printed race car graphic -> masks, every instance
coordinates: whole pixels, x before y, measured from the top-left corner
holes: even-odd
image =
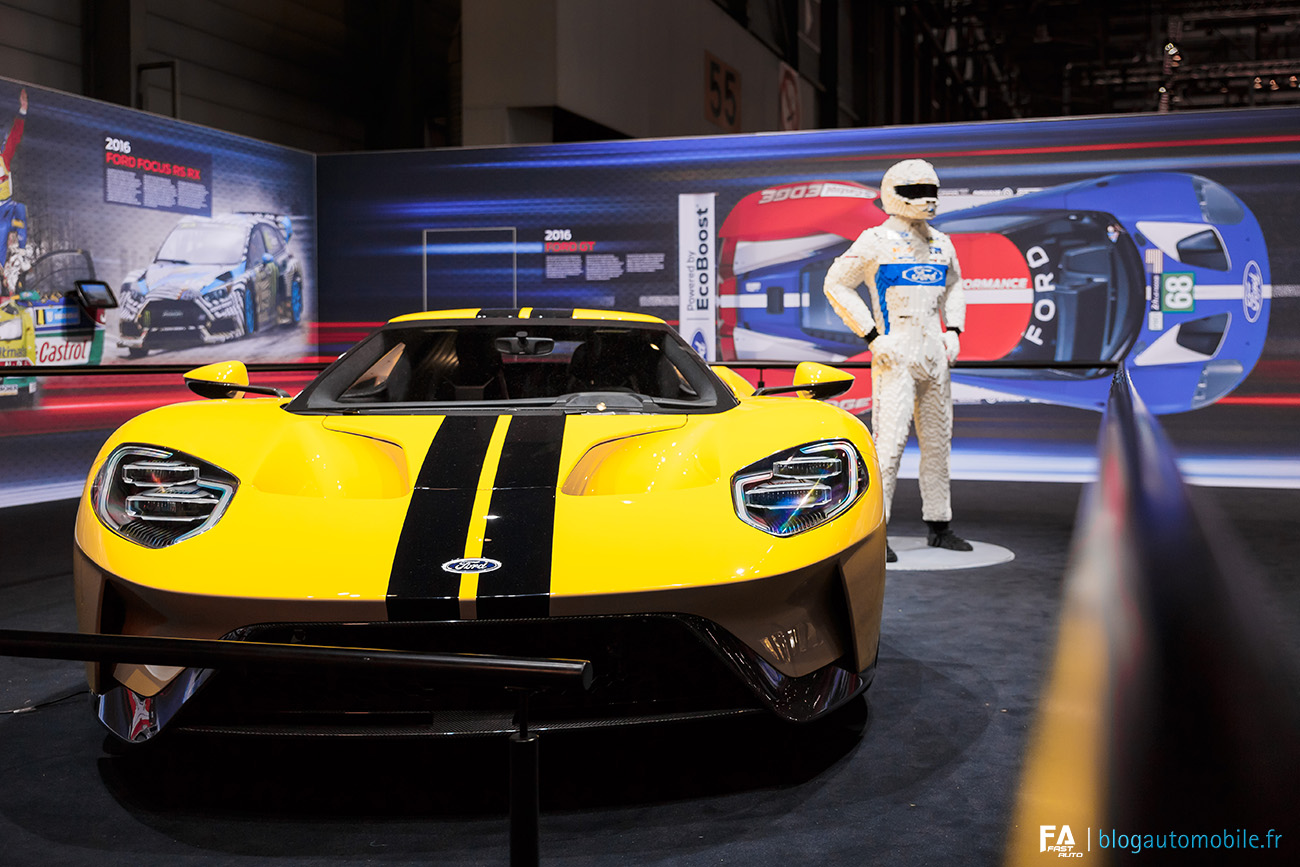
[[[1134,173],[1082,181],[958,211],[934,219],[933,226],[951,235],[961,263],[968,306],[967,330],[962,335],[962,359],[1018,361],[1125,361],[1148,407],[1159,413],[1184,411],[1213,403],[1238,385],[1258,361],[1266,336],[1271,294],[1267,252],[1258,223],[1240,199],[1214,181],[1184,173]],[[828,265],[861,230],[885,220],[884,212],[859,209],[861,229],[846,224],[835,204],[814,215],[758,214],[758,202],[747,196],[724,222],[724,270],[728,251],[735,280],[723,283],[724,303],[736,312],[733,326],[723,314],[720,333],[733,329],[735,358],[869,359],[863,345],[830,309],[820,290]],[[1103,406],[1109,380],[1104,370],[1025,370],[955,370],[954,383],[979,386],[979,399],[1025,399],[1089,408]]]
[[[721,227],[720,349],[723,359],[843,360],[863,353],[865,346],[842,322],[821,291],[829,265],[866,229],[886,221],[876,188],[848,182],[816,181],[775,186],[746,196],[730,213]],[[955,241],[966,282],[969,325],[963,339],[964,359],[997,359],[1012,349],[1024,325],[1031,295],[1024,276],[1007,277],[1007,265],[1014,266],[1017,251],[1005,240],[977,247]]]
[[[19,303],[17,296],[0,299],[0,368],[10,369],[34,365],[35,353],[35,331],[30,310]],[[34,377],[7,376],[0,378],[0,398],[15,398],[22,406],[34,402],[38,383]]]
[[[122,285],[118,343],[133,357],[141,357],[157,346],[217,343],[251,334],[268,324],[297,324],[303,313],[303,269],[286,245],[293,235],[290,218],[273,214],[240,212],[211,218],[186,217],[176,224],[147,268],[128,274]]]
[[[111,435],[94,462],[78,513],[74,561],[79,626],[83,631],[591,659],[597,682],[585,696],[537,695],[529,709],[533,726],[602,725],[760,712],[800,722],[828,714],[868,688],[876,665],[884,585],[885,530],[877,461],[867,428],[850,415],[817,399],[839,393],[853,377],[813,362],[795,372],[799,393],[757,394],[736,373],[708,366],[664,321],[640,314],[527,308],[520,310],[454,310],[397,317],[347,352],[294,398],[245,395],[248,374],[237,361],[211,365],[186,375],[195,391],[216,399],[167,406],[138,416]],[[513,698],[472,684],[434,691],[400,678],[264,676],[119,664],[89,668],[101,720],[124,741],[140,741],[171,728],[210,727],[243,732],[460,734],[509,730]]]
[[[34,260],[18,279],[18,292],[0,303],[0,366],[59,365],[97,364],[101,362],[105,328],[104,309],[89,309],[80,301],[75,286],[95,279],[91,256],[83,250],[66,250],[48,253]],[[21,405],[35,402],[38,387],[35,377],[10,377],[0,379],[0,397],[16,396]]]

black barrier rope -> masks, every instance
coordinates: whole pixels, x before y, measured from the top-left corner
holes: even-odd
[[[4,377],[40,377],[118,375],[151,375],[186,374],[203,365],[195,364],[124,364],[120,365],[53,366],[43,365],[3,368]],[[304,372],[320,372],[329,365],[323,362],[295,362],[291,363],[249,363],[245,365],[247,370],[252,373]]]
[[[420,673],[447,680],[485,681],[520,693],[518,731],[510,736],[510,862],[513,867],[539,864],[539,736],[528,727],[528,699],[534,693],[543,689],[590,689],[594,676],[591,662],[583,660],[406,651],[234,641],[8,630],[0,630],[0,655],[20,657],[106,662],[129,662],[201,668],[216,668],[254,664],[294,667],[319,667]],[[62,696],[35,709],[72,696]],[[23,713],[24,708],[6,713]]]

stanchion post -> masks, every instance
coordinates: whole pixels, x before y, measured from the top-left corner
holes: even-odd
[[[530,692],[521,691],[518,718],[519,731],[510,736],[509,750],[510,774],[510,812],[509,816],[510,860],[511,867],[537,867],[540,861],[539,838],[539,735],[528,730],[528,704]]]

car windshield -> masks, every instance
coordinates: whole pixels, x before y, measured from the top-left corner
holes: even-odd
[[[164,242],[155,259],[159,261],[204,265],[228,265],[240,262],[244,257],[245,230],[237,226],[208,223],[177,224]]]
[[[1124,357],[1142,328],[1145,303],[1145,277],[1142,262],[1135,244],[1116,217],[1100,212],[1074,211],[1043,211],[1009,215],[1004,214],[935,220],[936,227],[951,234],[998,232],[1013,242],[1024,256],[1036,294],[1032,318],[1020,343],[1006,356],[1007,360],[1062,361],[1106,361]]]
[[[560,408],[570,412],[715,412],[735,404],[705,362],[666,325],[603,320],[478,319],[465,321],[429,320],[390,324],[366,338],[314,381],[288,408],[293,412],[392,413],[444,412],[461,409]]]

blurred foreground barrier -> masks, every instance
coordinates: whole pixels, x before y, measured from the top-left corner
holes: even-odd
[[[0,630],[0,655],[103,662],[129,662],[213,669],[264,666],[368,671],[376,677],[399,671],[427,676],[430,682],[471,681],[491,684],[514,691],[519,695],[518,731],[510,736],[510,864],[514,867],[539,863],[539,814],[538,733],[528,729],[527,707],[529,694],[545,689],[590,689],[593,678],[592,664],[585,660],[495,656],[482,654],[430,653],[376,649],[133,636]]]
[[[1099,439],[1100,477],[1085,495],[1076,527],[1055,656],[1031,736],[1005,861],[1012,865],[1043,865],[1047,857],[1080,857],[1089,865],[1129,859],[1134,863],[1295,863],[1300,847],[1300,678],[1267,613],[1262,585],[1218,526],[1194,509],[1165,437],[1121,368],[1115,375]]]

